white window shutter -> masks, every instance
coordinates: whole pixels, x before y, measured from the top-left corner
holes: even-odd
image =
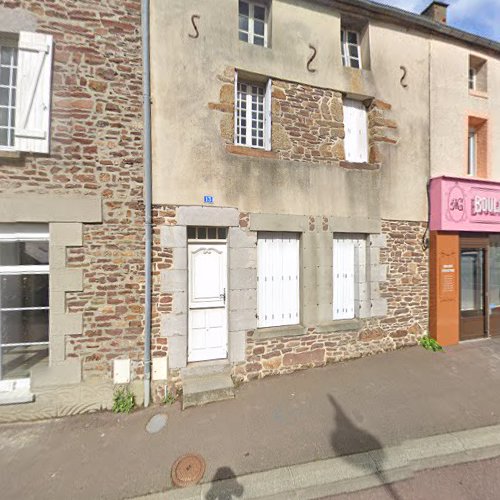
[[[52,68],[53,42],[52,36],[40,33],[20,32],[18,50],[18,67],[15,142],[15,148],[20,151],[42,153],[49,153],[50,127],[51,72]]]
[[[268,79],[266,86],[265,99],[264,109],[265,115],[264,122],[264,147],[266,151],[271,151],[272,147],[272,141],[271,143],[272,135],[271,131],[272,129],[272,121],[271,117],[272,113],[272,80]]]
[[[265,327],[299,324],[299,235],[292,233],[268,232],[261,232],[258,237],[258,327]]]
[[[354,132],[354,128],[352,108],[351,101],[346,99],[343,104],[344,126],[345,134],[344,141],[344,145],[345,157],[346,161],[353,161],[354,144],[353,143]]]
[[[351,319],[355,317],[354,307],[355,305],[355,252],[356,240],[340,237],[334,238],[333,251],[333,319]]]
[[[362,102],[349,99],[345,99],[343,108],[344,112],[344,120],[345,136],[344,141],[345,157],[347,161],[359,163],[368,161],[368,147],[367,124],[367,113],[366,108]]]

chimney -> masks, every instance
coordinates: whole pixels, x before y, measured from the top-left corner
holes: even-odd
[[[446,24],[447,20],[446,19],[447,9],[449,4],[439,1],[432,1],[427,7],[424,11],[422,11],[421,15],[429,18],[434,21]]]

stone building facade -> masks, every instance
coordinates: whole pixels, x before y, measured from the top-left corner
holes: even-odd
[[[51,111],[49,127],[50,145],[46,153],[18,152],[15,147],[0,152],[0,223],[3,228],[28,226],[35,223],[48,227],[50,282],[49,303],[48,356],[32,366],[28,360],[31,373],[30,404],[0,407],[0,419],[23,418],[58,415],[109,407],[112,402],[114,360],[130,360],[128,379],[136,381],[143,371],[144,291],[143,123],[142,114],[142,66],[140,22],[140,1],[88,0],[71,2],[24,0],[8,0],[0,8],[0,40],[10,40],[14,48],[25,32],[48,35],[52,52],[50,100]]]
[[[498,48],[494,43],[460,36],[433,16],[432,7],[419,16],[364,2],[284,2],[280,0],[235,2],[213,0],[202,5],[193,1],[172,1],[167,10],[161,2],[152,2],[154,205],[169,216],[160,218],[155,254],[169,256],[159,260],[155,338],[166,340],[170,389],[182,387],[185,405],[231,395],[230,382],[242,382],[414,345],[429,329],[429,302],[427,180],[438,168],[447,169],[445,148],[437,149],[433,95],[442,91],[440,72],[433,62],[444,46],[457,48],[456,78],[467,88],[466,62],[470,52],[487,60],[490,82],[498,78]],[[460,101],[460,114],[479,103],[468,98]],[[217,14],[222,7],[226,15],[222,24]]]
[[[429,249],[427,180],[450,169],[456,176],[465,164],[467,125],[481,123],[482,172],[493,178],[500,176],[497,128],[500,72],[498,43],[456,32],[432,17],[433,8],[419,16],[364,1],[268,0],[151,0],[151,60],[153,129],[152,382],[153,401],[160,402],[168,391],[182,393],[184,406],[234,396],[234,384],[414,345],[429,329]],[[6,0],[0,8],[0,275],[2,286],[14,275],[28,283],[10,304],[0,292],[0,319],[22,312],[24,320],[10,320],[12,332],[27,332],[28,340],[12,341],[9,328],[0,339],[0,403],[28,403],[0,406],[0,420],[62,415],[111,407],[114,387],[128,385],[142,403],[145,317],[142,74],[140,1],[90,0],[59,1]],[[467,70],[473,62],[481,89],[467,90]],[[40,71],[32,101],[26,97],[25,87]]]

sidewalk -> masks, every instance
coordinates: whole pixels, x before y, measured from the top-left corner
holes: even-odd
[[[484,340],[466,343],[446,349],[445,353],[431,353],[417,347],[246,384],[238,390],[236,399],[181,411],[178,403],[170,407],[152,408],[124,416],[104,413],[26,424],[5,424],[0,426],[0,468],[2,480],[2,498],[99,498],[114,499],[134,497],[171,488],[170,469],[176,458],[188,452],[197,452],[205,458],[207,467],[203,481],[209,483],[220,470],[237,477],[251,473],[365,452],[379,448],[396,447],[409,440],[500,424],[500,340]],[[150,417],[160,411],[168,414],[168,425],[157,434],[147,434],[145,427]]]

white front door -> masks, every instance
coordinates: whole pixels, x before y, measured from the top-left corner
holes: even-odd
[[[225,243],[199,243],[188,244],[189,271],[189,317],[188,362],[227,358],[227,309],[226,305],[227,283],[227,248]]]

